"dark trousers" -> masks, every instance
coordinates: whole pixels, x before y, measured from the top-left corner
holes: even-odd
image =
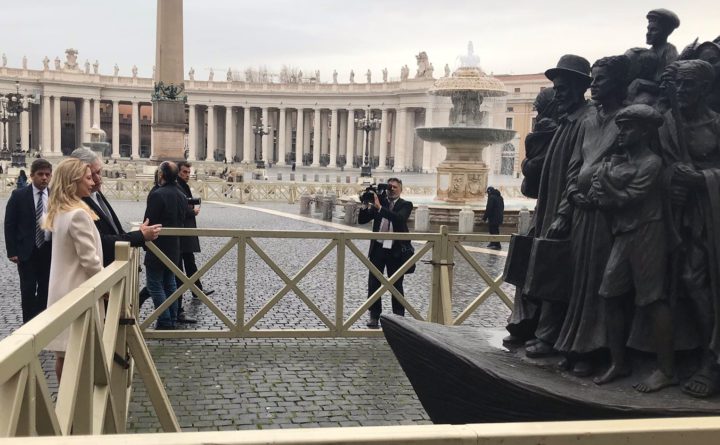
[[[156,308],[163,304],[167,298],[171,296],[176,290],[175,277],[173,273],[162,264],[148,264],[146,268],[146,286],[150,296]],[[178,299],[164,311],[160,315],[157,320],[157,327],[170,327],[175,326],[178,312]]]
[[[181,253],[181,257],[178,266],[189,277],[196,273],[198,269],[195,262],[194,252]],[[197,287],[201,290],[203,290],[203,286],[199,278],[196,282]],[[182,298],[178,300],[179,304],[179,308],[178,313],[183,312],[182,303]],[[176,276],[176,284],[178,289],[182,285],[182,281]]]
[[[23,323],[26,323],[47,308],[48,290],[48,286],[50,270],[51,252],[51,242],[45,242],[40,248],[34,247],[31,257],[27,260],[18,262],[18,269],[20,281],[21,303]]]
[[[402,261],[398,258],[394,258],[391,253],[391,249],[384,249],[378,243],[372,250],[369,257],[370,261],[383,273],[387,270],[387,275],[392,276],[402,265]],[[369,309],[371,318],[378,319],[382,311],[382,304],[381,297],[373,303]],[[368,298],[380,287],[380,281],[371,273],[369,273],[368,286]],[[392,309],[394,314],[404,316],[406,310],[399,301],[393,295],[392,300]],[[403,284],[404,276],[402,276],[394,283],[394,287],[404,296]],[[377,241],[370,241],[375,243]]]
[[[490,223],[488,224],[489,230],[489,234],[494,235],[500,235],[499,224],[494,224]],[[500,247],[500,243],[498,242],[491,242],[489,245],[491,246]]]

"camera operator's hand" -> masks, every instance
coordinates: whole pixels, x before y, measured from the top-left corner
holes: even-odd
[[[192,209],[194,210],[193,211],[196,217],[199,214],[200,210],[200,208],[196,207]]]
[[[373,193],[374,201],[374,206],[376,210],[380,210],[381,208],[381,204],[378,196],[377,193]]]
[[[152,241],[158,238],[162,225],[160,224],[153,225],[149,225],[149,219],[146,219],[143,223],[139,228],[139,229],[142,234],[145,241]]]

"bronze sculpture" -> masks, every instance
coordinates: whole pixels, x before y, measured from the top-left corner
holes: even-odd
[[[630,62],[625,55],[600,58],[592,67],[591,95],[595,106],[582,122],[573,156],[568,167],[566,193],[569,203],[573,208],[570,235],[571,240],[573,269],[570,290],[568,312],[563,323],[555,349],[563,353],[567,360],[561,363],[576,375],[583,376],[591,375],[593,368],[587,354],[607,347],[606,323],[604,307],[598,293],[612,243],[610,229],[606,216],[591,199],[591,180],[603,160],[614,153],[618,129],[615,122],[615,116],[621,108],[626,94],[628,73]]]
[[[561,115],[558,127],[548,147],[541,174],[535,216],[535,236],[541,238],[563,239],[568,237],[572,215],[572,210],[564,194],[568,165],[577,141],[580,124],[591,108],[584,98],[584,94],[590,83],[590,63],[580,56],[570,54],[562,56],[556,67],[546,71],[546,76],[553,82],[558,111]],[[534,343],[525,348],[527,355],[536,357],[551,354],[565,316],[567,295],[551,291],[540,296],[526,286],[525,293],[541,302],[540,313]],[[566,271],[556,271],[557,274],[566,274]]]
[[[624,55],[601,58],[591,67],[581,56],[567,55],[545,74],[553,83],[553,90],[541,91],[536,100],[537,120],[526,140],[526,158],[522,163],[524,195],[537,199],[530,232],[515,235],[507,256],[505,281],[516,286],[514,306],[506,328],[510,335],[502,341],[511,351],[497,349],[495,334],[474,328],[446,327],[404,319],[383,319],[385,335],[433,421],[443,423],[533,420],[601,419],[639,417],[716,415],[720,409],[719,399],[704,400],[720,393],[720,113],[720,47],[717,40],[688,44],[680,55],[666,39],[681,22],[673,12],[658,8],[647,13],[649,49],[631,48]],[[558,266],[563,258],[547,254],[567,245],[568,266]],[[583,95],[590,84],[593,102],[587,104]],[[450,376],[447,382],[437,382],[438,374]],[[557,368],[556,353],[565,356]],[[643,396],[628,391],[630,385]]]

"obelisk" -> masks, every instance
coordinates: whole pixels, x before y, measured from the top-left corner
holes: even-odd
[[[154,79],[152,138],[152,160],[158,162],[166,160],[184,160],[185,114],[185,104],[187,97],[184,90],[183,29],[183,0],[157,0],[156,70]]]

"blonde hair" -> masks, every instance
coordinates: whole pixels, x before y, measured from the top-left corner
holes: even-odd
[[[78,185],[84,178],[89,167],[86,163],[78,159],[71,158],[63,160],[57,167],[53,173],[50,188],[47,217],[44,224],[45,230],[52,230],[54,220],[60,213],[64,213],[76,209],[83,209],[94,221],[99,219],[98,215],[78,196]]]

